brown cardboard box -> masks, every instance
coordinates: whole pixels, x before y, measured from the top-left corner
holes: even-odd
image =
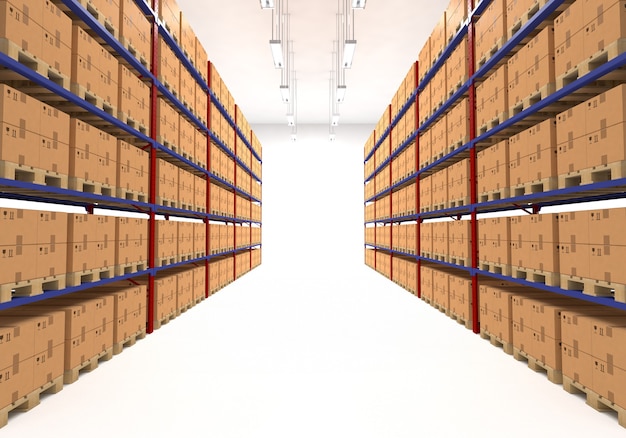
[[[27,360],[13,362],[10,366],[0,370],[0,406],[5,407],[17,401],[21,398],[32,392],[34,383],[33,359],[25,359]]]
[[[148,223],[146,219],[124,218],[115,218],[115,240],[116,244],[115,261],[115,265],[122,265],[139,262],[147,260]]]
[[[159,54],[159,79],[172,93],[178,97],[181,92],[179,88],[180,84],[180,77],[181,63],[168,44],[160,37],[158,46]]]
[[[507,38],[506,15],[506,0],[493,0],[475,23],[476,47],[476,69],[484,62],[480,62],[489,59],[494,52],[494,48],[499,48]]]
[[[463,0],[450,0],[445,12],[446,20],[446,27],[447,41],[453,38],[455,34],[456,34],[467,17],[467,3]]]
[[[418,78],[420,82],[426,74],[430,69],[432,65],[432,58],[430,52],[430,36],[425,42],[419,53],[418,58]],[[421,105],[420,103],[420,108],[425,108]],[[420,97],[421,99],[421,92]]]
[[[433,114],[432,108],[433,108],[431,96],[432,80],[428,82],[418,94],[419,115],[418,119],[419,125],[425,121]],[[420,65],[420,72],[421,70],[421,63]]]
[[[157,141],[158,141],[165,146],[173,150],[177,150],[179,138],[179,116],[175,109],[163,98],[158,98],[157,112],[158,116],[157,131]]]
[[[469,159],[464,159],[451,165],[448,169],[448,189],[449,207],[456,207],[466,205],[470,203],[470,168]]]
[[[421,255],[432,258],[433,246],[433,222],[425,222],[420,225],[420,241]]]
[[[164,25],[176,42],[181,42],[181,36],[180,32],[181,26],[181,15],[182,13],[176,0],[158,0],[159,10],[159,17],[163,22]]]
[[[15,44],[21,49],[28,52],[33,55],[41,57],[43,50],[43,11],[40,3],[34,0],[26,0],[16,3],[2,0],[0,3],[0,38],[12,41]]]
[[[425,266],[421,266],[421,270],[419,274],[421,289],[421,297],[426,299],[432,301],[434,296],[433,279],[433,269]]]
[[[455,221],[447,222],[448,228],[449,254],[453,262],[462,266],[470,266],[471,250],[471,235],[470,220],[459,220]]]
[[[547,26],[528,42],[522,50],[526,51],[526,58],[528,75],[526,81],[527,90],[526,95],[541,91],[544,98],[546,94],[550,94],[554,88],[545,89],[545,87],[555,83],[555,59],[554,30],[554,26]]]
[[[0,346],[0,369],[5,369],[15,363],[31,358],[38,352],[35,348],[35,330],[34,317],[22,316],[14,316],[10,311],[8,315],[3,315],[0,321],[0,333],[2,336]]]
[[[194,223],[190,222],[178,222],[178,254],[182,255],[191,254],[194,252],[193,247],[194,238],[193,235]]]
[[[529,236],[530,246],[530,250],[529,261],[523,266],[546,272],[558,272],[559,266],[558,235],[558,214],[539,214],[530,216],[530,232]]]
[[[467,35],[460,42],[445,62],[445,67],[447,76],[448,88],[448,96],[450,96],[462,85],[466,83],[469,78],[469,69],[467,51]]]
[[[449,285],[450,287],[450,309],[452,313],[462,318],[466,321],[472,321],[472,283],[470,278],[468,277],[456,275],[450,275]]]
[[[151,51],[150,34],[150,24],[137,5],[134,0],[119,0],[119,27],[120,41],[128,48],[132,49],[131,52],[137,59],[141,60],[144,64],[149,65]]]
[[[526,95],[525,93],[528,88],[526,84],[527,75],[527,65],[526,56],[527,52],[522,48],[508,59],[507,64],[508,88],[508,99],[510,107],[519,104]],[[510,117],[513,114],[509,114]]]
[[[117,170],[116,187],[128,191],[137,192],[142,194],[144,203],[147,199],[149,189],[149,176],[148,172],[149,166],[149,153],[122,140],[117,140],[117,149],[118,163]]]
[[[477,153],[477,161],[478,173],[477,171],[479,202],[507,197],[508,193],[507,189],[510,185],[509,170],[509,148],[508,140],[504,140],[494,145]],[[488,194],[499,191],[499,194]]]
[[[157,163],[157,203],[162,203],[166,202],[169,203],[173,201],[177,202],[178,190],[178,168],[174,165],[158,158]]]
[[[447,136],[448,144],[447,153],[451,152],[465,144],[469,141],[469,100],[465,97],[453,107],[446,116],[448,133]]]
[[[150,95],[150,89],[145,83],[123,64],[119,64],[118,71],[118,111],[147,128],[149,128],[150,120],[149,121],[150,109],[149,105]]]
[[[443,207],[444,209],[448,204],[449,197],[448,190],[448,179],[447,181],[448,167],[441,170],[432,174],[431,176],[432,180],[432,202],[435,207],[439,209]]]
[[[511,249],[511,265],[518,267],[525,267],[529,266],[531,262],[530,257],[530,216],[517,216],[511,218],[511,235],[510,239]]]
[[[559,243],[558,247],[559,251],[559,271],[561,274],[584,278],[590,278],[590,258],[591,250],[589,228],[589,212],[567,212],[558,215]],[[561,285],[565,287],[568,285]]]
[[[68,77],[71,69],[72,22],[71,19],[64,13],[52,2],[48,2],[43,5],[43,19],[40,23],[44,31],[43,36],[41,58],[53,68]]]
[[[593,379],[593,390],[601,396],[614,403],[618,406],[623,408],[626,404],[626,371],[621,368],[616,366],[609,360],[593,359],[594,366],[592,375]]]
[[[68,174],[69,167],[68,163],[70,135],[70,116],[44,103],[39,103],[41,115],[41,147],[39,151],[40,168],[64,175]]]
[[[189,210],[193,210],[194,200],[194,175],[191,173],[181,168],[177,168],[178,172],[177,199],[180,208],[183,208]]]
[[[476,87],[476,97],[477,101],[476,110],[476,127],[479,132],[485,132],[489,127],[488,123],[496,119],[501,123],[508,117],[509,104],[508,99],[508,68],[507,64],[503,64],[489,75],[485,80]]]
[[[522,132],[514,135],[509,138],[509,171],[510,185],[513,187],[527,182],[529,178],[528,165],[529,157],[528,159],[529,149]]]
[[[436,72],[430,83],[431,85],[431,105],[433,110],[440,108],[443,103],[447,100],[448,96],[448,79],[446,75],[446,71],[445,66]]]
[[[95,234],[96,242],[96,252],[94,256],[94,263],[96,263],[96,268],[105,267],[111,267],[115,266],[115,251],[116,247],[115,236],[115,218],[107,216],[95,216],[96,224],[96,230]]]
[[[91,0],[92,6],[94,6],[100,14],[104,17],[107,29],[111,26],[115,30],[119,29],[119,13],[120,5],[118,0]]]
[[[555,32],[554,36],[555,48],[555,73],[557,77],[564,74],[577,65],[580,60],[581,49],[583,45],[584,28],[585,24],[583,5],[583,0],[571,3],[555,20],[554,23]]]
[[[98,163],[99,130],[96,128],[78,119],[72,118],[70,125],[70,146],[69,169],[69,176],[83,179],[89,181],[97,181],[99,172]]]
[[[156,254],[158,258],[172,259],[178,255],[178,247],[179,243],[178,234],[178,222],[160,220],[156,222],[157,243],[156,250]]]
[[[433,284],[434,294],[433,299],[435,303],[441,306],[446,309],[450,309],[450,299],[449,295],[450,287],[450,274],[446,271],[437,269],[433,269]]]
[[[626,239],[619,233],[613,232],[622,226],[624,217],[626,217],[626,209],[619,208],[617,209],[608,209],[597,211],[591,211],[589,218],[589,230],[591,247],[590,268],[590,274],[591,278],[610,283],[626,284],[626,274],[624,274],[621,262],[626,252]]]
[[[68,219],[68,234],[67,273],[81,272],[97,268],[96,259],[96,248],[98,244],[96,234],[96,217],[92,215],[82,214],[69,214]]]
[[[97,166],[96,181],[114,188],[116,183],[117,161],[117,138],[100,130],[96,130],[98,137],[98,145],[95,152],[97,159]],[[109,193],[108,189],[103,189],[104,194]],[[91,156],[93,159],[93,154]]]
[[[599,52],[607,49],[612,43],[626,35],[626,2],[620,1],[613,4],[605,9],[595,17],[585,23],[583,42],[583,51],[584,57],[589,57]],[[590,8],[584,11],[595,10],[589,5],[584,5]],[[598,13],[600,9],[596,6]]]
[[[425,132],[420,134],[419,139],[419,168],[422,168],[431,163],[432,152],[431,147],[432,143],[431,138],[432,129],[429,129]]]
[[[0,92],[2,96],[0,100],[0,119],[2,123],[2,143],[0,147],[0,160],[32,167],[41,168],[40,153],[39,145],[41,141],[41,103],[23,93],[16,90],[6,85],[0,85]]]
[[[177,276],[175,275],[168,276],[155,279],[155,312],[154,316],[155,320],[160,321],[172,314],[176,311],[176,306]]]
[[[446,17],[446,12],[445,10],[432,32],[430,38],[430,45],[431,61],[433,65],[438,58],[439,58],[446,46],[448,41],[448,35],[446,29],[447,20]]]
[[[511,233],[511,218],[502,217],[498,218],[480,219],[478,224],[479,242],[479,254],[481,262],[496,263],[496,264],[507,265],[511,264],[511,247],[510,243]]]
[[[586,102],[586,108],[585,121],[588,141],[587,152],[587,167],[598,166],[625,160],[626,156],[626,148],[624,139],[626,114],[626,85],[622,84]]]
[[[187,20],[182,11],[180,11],[179,21],[180,29],[179,33],[180,37],[180,46],[184,53],[197,68],[197,66],[195,63],[196,47],[196,43],[197,39],[192,27]]]
[[[556,135],[557,141],[557,171],[558,175],[562,175],[588,167],[587,158],[586,103],[583,103],[573,107],[568,110],[557,115]]]
[[[204,256],[207,254],[206,241],[207,225],[204,223],[194,223],[194,245],[193,249],[196,257],[200,256]]]
[[[441,221],[439,222],[433,222],[432,226],[433,246],[433,253],[442,256],[449,256],[449,232],[448,228],[450,221]]]
[[[68,217],[67,213],[50,212],[37,212],[37,222],[36,229],[38,254],[37,252],[35,278],[50,277],[66,274],[67,264],[68,221]]]
[[[556,119],[552,118],[544,121],[526,130],[526,140],[529,150],[529,177],[530,181],[534,181],[543,180],[547,178],[552,178],[557,176],[557,166],[556,125]],[[549,189],[544,185],[544,192]]]

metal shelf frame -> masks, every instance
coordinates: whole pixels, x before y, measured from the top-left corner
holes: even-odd
[[[478,294],[479,276],[509,281],[528,287],[539,289],[606,306],[626,310],[626,303],[616,302],[613,298],[584,295],[581,291],[568,290],[489,272],[478,269],[478,214],[519,210],[524,210],[530,214],[537,214],[544,207],[614,199],[626,198],[626,178],[598,182],[485,202],[478,202],[477,183],[477,151],[491,146],[490,139],[504,131],[508,136],[526,129],[518,124],[525,119],[561,102],[564,97],[574,95],[577,91],[626,65],[626,54],[621,54],[480,135],[476,131],[476,84],[490,71],[519,49],[522,43],[535,33],[545,21],[559,11],[568,2],[564,0],[549,0],[491,57],[479,68],[475,69],[475,22],[490,4],[492,0],[483,0],[476,6],[476,0],[467,0],[468,17],[420,83],[416,75],[416,89],[397,117],[392,120],[379,138],[374,134],[375,144],[363,163],[368,162],[389,136],[403,115],[415,103],[416,127],[410,136],[394,151],[390,149],[388,157],[364,180],[364,184],[374,184],[374,195],[364,201],[365,206],[374,202],[374,216],[379,217],[378,200],[389,195],[389,213],[385,212],[387,218],[365,221],[364,226],[384,227],[389,226],[390,242],[393,242],[393,227],[388,225],[410,222],[416,223],[416,255],[421,253],[420,229],[424,220],[440,218],[460,219],[469,215],[471,226],[471,266],[462,266],[379,247],[375,233],[373,243],[366,243],[365,248],[374,248],[374,269],[378,269],[376,253],[383,250],[391,255],[390,277],[393,281],[393,255],[411,258],[416,261],[418,273],[417,294],[421,298],[421,284],[419,275],[422,262],[463,270],[472,277],[472,328],[475,333],[480,332],[479,319]],[[415,196],[417,210],[420,204],[420,179],[463,159],[469,159],[470,201],[468,205],[394,217],[392,209],[394,193],[399,189],[414,183],[416,192]],[[420,134],[441,117],[463,96],[469,99],[469,142],[423,168],[419,166],[419,146]],[[419,94],[439,70],[443,67],[446,60],[466,35],[468,40],[468,80],[434,113],[419,126]],[[387,165],[391,176],[393,160],[414,142],[416,146],[415,165],[416,172],[394,184],[389,180],[388,188],[381,190],[376,186],[376,177]],[[570,107],[558,107],[558,113]]]
[[[250,151],[252,156],[262,164],[261,159],[241,130],[233,119],[217,99],[211,88],[211,62],[207,63],[208,85],[185,55],[158,18],[158,0],[151,0],[152,7],[142,0],[134,0],[151,24],[151,46],[150,67],[146,67],[137,59],[76,0],[61,0],[68,10],[86,25],[150,86],[150,136],[141,133],[109,114],[6,55],[0,53],[0,65],[15,72],[27,80],[89,113],[98,117],[107,124],[128,134],[147,145],[144,149],[149,151],[149,202],[140,202],[66,189],[0,178],[0,198],[24,200],[84,208],[90,215],[97,209],[148,214],[148,268],[140,272],[118,276],[29,297],[15,297],[10,302],[0,303],[0,310],[18,306],[80,291],[123,280],[131,280],[144,275],[148,275],[147,333],[154,331],[154,279],[159,272],[176,267],[205,264],[205,297],[209,297],[209,264],[212,259],[248,252],[252,269],[252,251],[262,245],[256,244],[213,255],[160,267],[155,266],[156,215],[203,220],[206,225],[206,252],[210,247],[210,221],[229,224],[236,226],[249,225],[251,238],[253,225],[263,226],[261,222],[163,206],[156,204],[156,170],[157,158],[162,158],[206,180],[207,188],[206,193],[207,209],[210,204],[211,181],[227,189],[233,194],[234,212],[236,217],[236,197],[240,196],[250,202],[262,205],[262,201],[252,195],[252,184],[262,184],[261,179],[237,157],[237,146],[240,140]],[[210,169],[210,147],[213,142],[233,161],[235,180],[232,184],[167,148],[156,141],[156,109],[158,96],[163,96],[199,130],[207,135],[207,168]],[[207,127],[158,80],[158,41],[159,35],[165,40],[184,66],[207,94]],[[236,134],[233,152],[218,138],[214,135],[210,128],[211,102],[228,122]],[[249,191],[237,187],[237,174],[242,170],[251,176]]]

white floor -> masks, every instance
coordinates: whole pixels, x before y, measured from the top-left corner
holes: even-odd
[[[395,438],[425,436],[477,437],[582,436],[622,437],[626,434],[614,415],[599,413],[586,405],[582,397],[573,396],[536,373],[365,266],[362,253],[362,178],[361,149],[321,144],[314,155],[299,145],[265,148],[264,181],[264,265],[152,334],[53,396],[45,397],[40,405],[28,413],[11,416],[0,437],[62,436],[66,438],[200,436],[215,438],[373,437]],[[333,181],[357,181],[346,188],[333,187]],[[308,166],[289,166],[306,161]],[[322,182],[315,191],[310,185]]]

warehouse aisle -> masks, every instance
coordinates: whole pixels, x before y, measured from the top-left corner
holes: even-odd
[[[213,438],[316,438],[323,437],[394,438],[424,436],[502,437],[553,436],[624,436],[613,414],[598,415],[579,398],[548,382],[544,375],[533,371],[363,265],[361,190],[361,146],[338,144],[331,149],[326,145],[307,145],[305,132],[299,143],[265,147],[263,265],[115,357],[54,396],[44,398],[41,405],[30,412],[12,416],[0,435],[29,437],[62,431],[64,437],[206,436]],[[350,185],[334,186],[338,180]]]

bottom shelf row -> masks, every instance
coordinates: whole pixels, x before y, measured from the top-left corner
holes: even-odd
[[[480,330],[481,336],[518,360],[527,361],[530,368],[536,371],[544,371],[551,382],[562,385],[565,390],[571,393],[585,393],[588,404],[598,410],[611,410],[617,412],[619,425],[626,427],[626,351],[623,347],[626,343],[626,312],[509,282],[480,277],[478,298]],[[468,328],[472,329],[472,281],[470,276],[463,271],[423,262],[419,273],[416,262],[406,261],[415,265],[415,269],[406,269],[407,274],[402,281],[395,282],[417,296],[418,281],[421,289],[421,298],[434,307]],[[376,270],[372,251],[367,250],[365,264]],[[389,278],[388,273],[379,268],[379,272]]]
[[[0,427],[6,426],[10,412],[29,410],[38,404],[42,393],[57,393],[67,384],[75,382],[81,371],[90,371],[98,367],[98,362],[108,360],[146,336],[147,312],[148,275],[47,300],[32,304],[0,311]],[[154,325],[156,330],[205,299],[206,273],[205,265],[164,270],[154,280]],[[234,269],[237,260],[231,256],[212,261],[209,265],[209,294],[213,294],[235,280]],[[252,269],[261,264],[261,250],[252,250]],[[236,270],[243,275],[251,270],[249,264],[242,263]]]

